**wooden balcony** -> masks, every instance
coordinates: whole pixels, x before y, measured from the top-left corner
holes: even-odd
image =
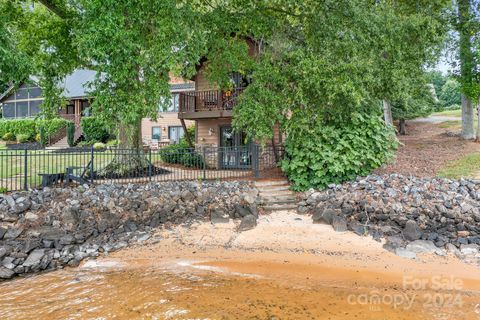
[[[214,118],[231,117],[233,109],[237,103],[237,98],[244,90],[244,88],[236,88],[228,91],[216,90],[181,92],[179,96],[179,119],[191,119]]]

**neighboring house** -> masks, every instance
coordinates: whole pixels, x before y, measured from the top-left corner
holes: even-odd
[[[149,145],[154,141],[166,143],[178,143],[180,139],[184,134],[184,129],[178,117],[179,107],[179,92],[188,92],[194,90],[194,83],[173,77],[171,77],[171,88],[172,94],[171,105],[167,111],[159,110],[158,120],[154,122],[146,118],[142,120],[142,137]],[[40,113],[40,105],[43,101],[42,90],[38,85],[38,79],[32,75],[28,80],[24,82],[17,88],[12,86],[0,96],[0,106],[2,109],[3,118],[8,119],[33,118]],[[96,72],[91,70],[78,69],[64,79],[59,85],[63,90],[63,96],[67,101],[67,106],[58,110],[61,117],[74,122],[79,126],[82,116],[87,116],[89,104],[91,99],[87,93],[88,83],[94,80]],[[187,126],[193,125],[194,121],[185,121]]]
[[[208,147],[220,147],[218,159],[218,164],[210,164],[224,168],[248,168],[252,165],[250,148],[251,142],[246,140],[244,132],[233,132],[232,127],[232,111],[237,103],[237,99],[248,85],[250,81],[237,72],[232,72],[231,76],[232,90],[220,90],[218,86],[209,82],[205,77],[205,68],[208,62],[204,60],[197,68],[197,73],[192,79],[195,83],[195,90],[180,93],[180,109],[178,116],[181,121],[194,121],[196,130],[195,139],[195,144],[197,148]],[[255,43],[251,40],[246,40],[249,46],[249,54],[253,56],[257,55],[257,49]],[[276,127],[275,132],[274,144],[279,146],[282,142],[282,136]]]
[[[43,102],[42,89],[38,86],[36,77],[32,76],[24,82],[16,89],[12,86],[0,96],[0,104],[2,108],[2,112],[3,118],[8,119],[31,118],[37,116],[40,112],[39,105]],[[65,119],[73,121],[79,126],[81,117],[85,114],[88,109],[89,103],[89,98],[87,92],[87,83],[94,80],[96,72],[89,70],[85,70],[79,69],[66,77],[59,85],[63,90],[63,96],[67,101],[66,107],[59,109],[59,115]]]

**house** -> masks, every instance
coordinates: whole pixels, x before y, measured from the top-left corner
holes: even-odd
[[[232,128],[232,112],[236,105],[239,97],[251,81],[237,72],[232,72],[230,78],[232,85],[231,90],[223,90],[217,85],[208,81],[205,76],[205,69],[208,62],[204,58],[197,68],[197,72],[192,79],[195,83],[193,91],[180,92],[179,96],[180,100],[178,117],[182,122],[193,121],[196,129],[194,142],[197,149],[208,148],[218,150],[218,159],[214,160],[219,163],[210,163],[208,165],[223,168],[248,168],[252,166],[252,153],[251,149],[252,141],[247,141],[244,132],[234,132]],[[248,38],[249,55],[254,56],[258,54],[256,43]],[[282,135],[276,126],[275,135],[272,145],[281,145],[283,140]]]
[[[172,94],[171,105],[166,111],[159,109],[158,120],[154,121],[146,118],[142,120],[142,136],[145,141],[162,141],[167,144],[172,143],[178,143],[180,139],[184,134],[184,129],[181,122],[178,118],[179,104],[179,92],[189,92],[195,89],[193,82],[177,78],[171,76],[171,90]],[[38,79],[32,76],[18,87],[12,86],[0,96],[0,105],[2,109],[3,118],[8,119],[35,118],[40,112],[40,104],[43,102],[42,91],[38,84]],[[62,89],[62,95],[67,100],[67,104],[65,108],[61,108],[58,112],[61,117],[74,122],[79,128],[82,116],[89,116],[88,109],[91,99],[88,93],[88,83],[95,79],[96,72],[91,70],[78,69],[66,77],[59,85]],[[194,121],[185,121],[187,126],[193,125]]]

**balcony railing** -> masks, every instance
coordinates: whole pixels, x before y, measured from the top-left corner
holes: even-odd
[[[193,92],[181,92],[179,96],[179,111],[182,113],[186,113],[208,111],[215,111],[232,110],[238,101],[237,99],[241,94],[245,88],[240,87],[225,91],[219,90],[191,91]]]

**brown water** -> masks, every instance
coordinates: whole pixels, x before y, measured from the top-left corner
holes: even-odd
[[[425,305],[425,300],[421,294],[410,307],[404,303],[394,307],[387,299],[382,303],[362,303],[358,298],[365,294],[392,297],[401,293],[411,297],[417,294],[412,292],[400,292],[394,288],[367,288],[354,285],[350,286],[307,279],[299,280],[246,274],[201,266],[194,268],[187,264],[174,262],[163,267],[125,267],[119,266],[107,267],[95,266],[64,270],[22,278],[0,283],[0,319],[184,319],[453,319],[480,319],[474,311],[476,297],[468,294],[462,294],[463,307],[431,308]]]

